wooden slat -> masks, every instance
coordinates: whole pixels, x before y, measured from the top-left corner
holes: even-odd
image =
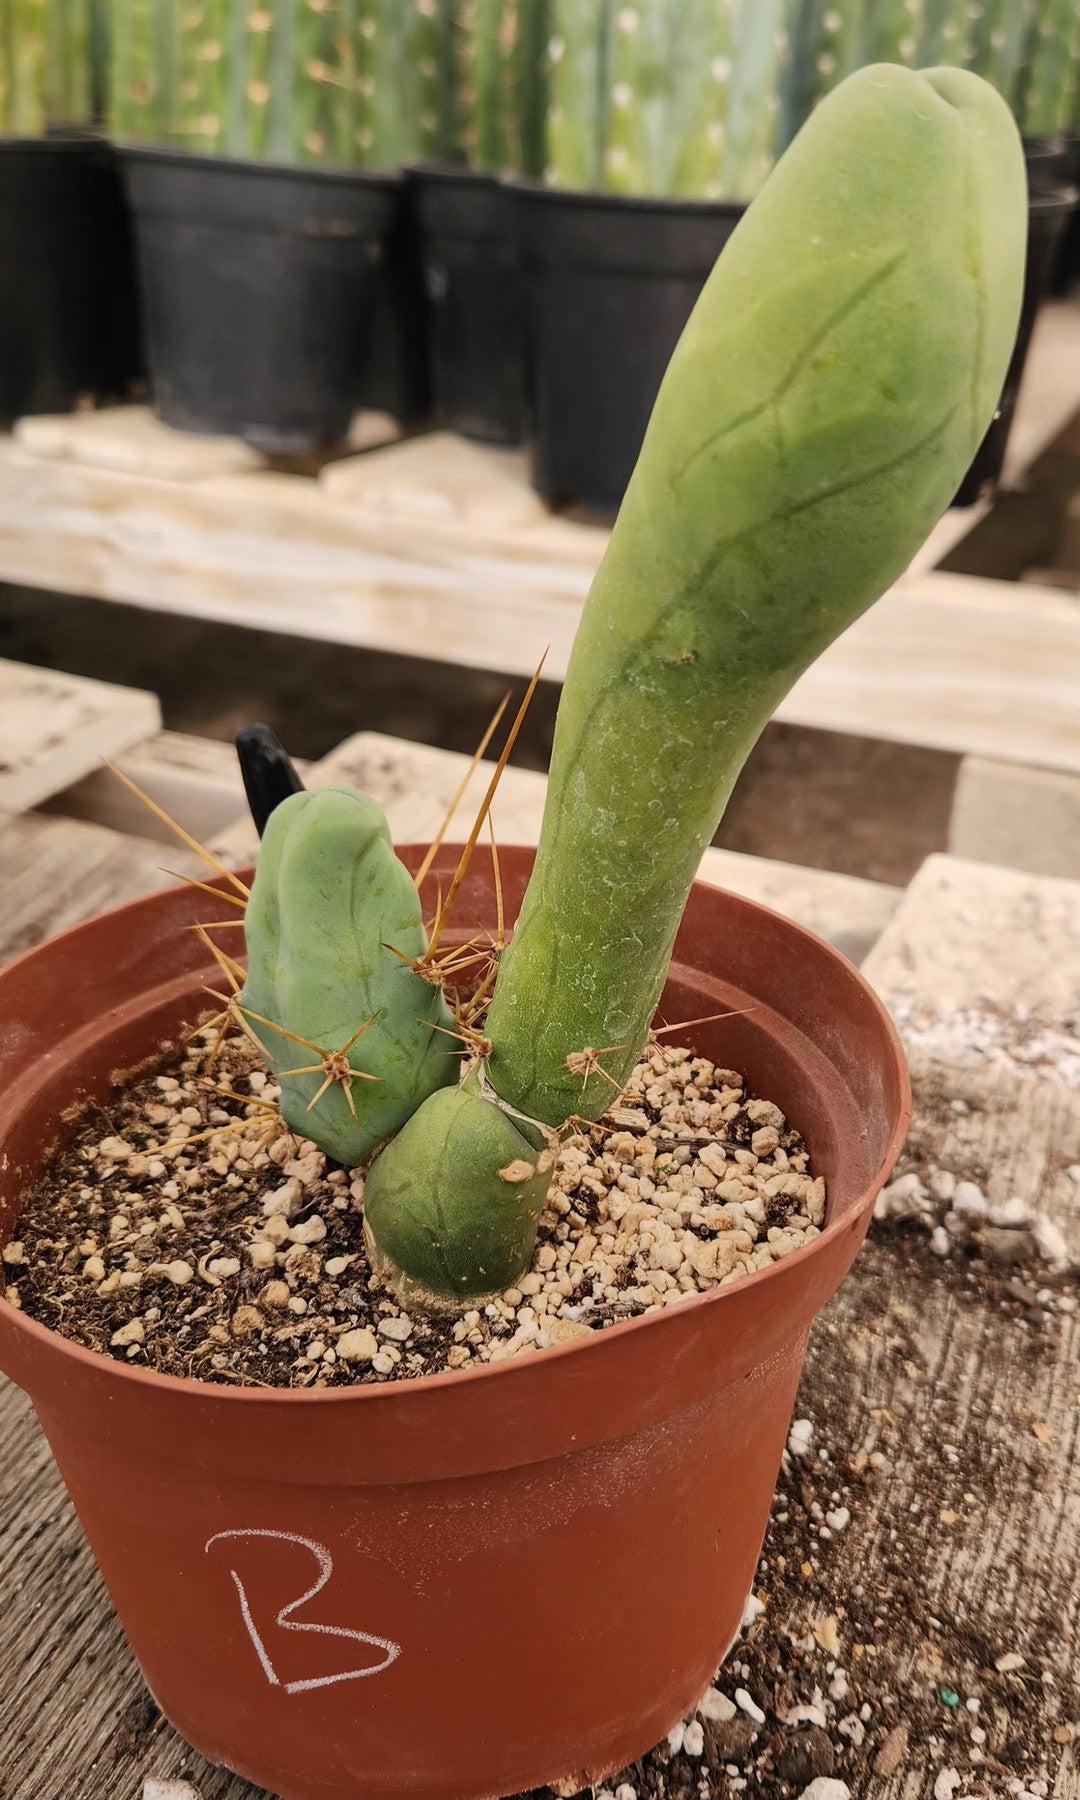
[[[140,690],[7,661],[0,661],[0,810],[17,811],[32,807],[99,767],[103,758],[115,756],[159,728],[161,715],[157,696]]]
[[[596,530],[553,519],[508,538],[481,528],[419,531],[413,523],[364,516],[297,476],[244,475],[188,484],[129,478],[28,457],[17,445],[0,442],[0,491],[6,523],[0,535],[0,577],[136,603],[148,608],[521,675],[530,674],[547,646],[546,675],[559,680],[565,671],[581,604],[605,539]],[[1045,767],[1080,769],[1080,732],[1075,701],[1080,681],[1080,614],[1062,594],[935,573],[901,583],[821,657],[777,711],[781,720],[964,753],[992,754]]]

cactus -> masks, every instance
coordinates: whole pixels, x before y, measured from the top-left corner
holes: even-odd
[[[38,136],[48,123],[84,123],[92,117],[91,68],[91,0],[0,0],[0,130],[14,136]]]
[[[862,39],[859,60],[862,64],[888,61],[911,67],[916,61],[923,23],[925,0],[866,0]]]
[[[976,23],[969,65],[976,73],[993,83],[1011,104],[1015,99],[1034,8],[1034,0],[985,0],[982,16]]]
[[[1017,111],[1022,130],[1029,136],[1055,135],[1069,130],[1072,126],[1080,83],[1080,9],[1074,0],[1043,0],[1029,33],[1025,66],[1018,80]]]
[[[585,0],[555,0],[550,52],[549,179],[560,185],[629,194],[745,199],[755,192],[774,160],[787,46],[786,21],[793,0]]]
[[[973,51],[975,29],[981,18],[981,0],[924,0],[924,12],[916,59],[918,67],[933,67],[942,65],[967,66]]]
[[[444,0],[360,0],[361,74],[361,121],[357,137],[364,164],[389,169],[413,158],[445,155],[450,147],[449,101],[452,90],[449,62],[452,44]]]
[[[993,413],[1015,336],[1023,273],[1027,189],[1021,147],[1008,108],[989,86],[960,69],[919,73],[877,66],[857,72],[817,108],[722,253],[670,363],[613,535],[583,614],[561,700],[540,847],[515,934],[502,960],[486,1028],[491,1050],[468,1086],[425,1103],[370,1167],[366,1189],[366,1224],[376,1256],[421,1290],[458,1300],[511,1280],[525,1265],[559,1130],[572,1115],[598,1116],[641,1053],[691,882],[745,758],[775,706],[810,662],[899,575],[951,497]]]
[[[453,43],[451,57],[454,81],[454,145],[471,168],[496,173],[519,170],[522,166],[523,34],[528,0],[462,0],[452,18]]]
[[[606,116],[606,68],[611,0],[553,0],[548,57],[547,179],[563,187],[597,190],[602,186]]]
[[[457,1079],[449,1013],[439,990],[408,965],[426,949],[419,897],[411,877],[394,855],[384,815],[374,801],[341,788],[295,794],[275,808],[267,823],[245,924],[250,969],[238,1004],[248,1029],[260,1040],[281,1080],[282,1111],[287,1123],[346,1164],[360,1164],[439,1087]]]

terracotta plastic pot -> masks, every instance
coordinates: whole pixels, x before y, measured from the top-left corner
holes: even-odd
[[[178,1729],[206,1755],[289,1800],[482,1800],[558,1780],[597,1781],[651,1747],[698,1700],[737,1632],[755,1570],[812,1321],[850,1266],[907,1127],[910,1097],[902,1050],[885,1010],[855,970],[818,938],[749,901],[696,885],[679,937],[663,1011],[672,1022],[732,1007],[754,1010],[686,1034],[702,1051],[738,1068],[804,1132],[829,1188],[828,1226],[812,1245],[739,1284],[520,1361],[408,1382],[315,1392],[244,1390],[158,1376],[79,1348],[0,1304],[0,1366],[29,1392],[150,1689]],[[183,926],[217,904],[189,890],[166,892],[93,920],[25,957],[0,976],[0,1197],[6,1230],[73,1097],[107,1093],[113,1072],[135,1064],[201,1007],[201,945]],[[490,883],[478,871],[461,892],[459,917],[470,925],[495,923]],[[533,854],[503,852],[508,905],[516,913]],[[447,878],[458,854],[451,846],[439,860]]]

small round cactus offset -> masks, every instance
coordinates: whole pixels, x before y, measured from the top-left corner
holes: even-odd
[[[875,65],[857,72],[819,105],[726,246],[670,363],[624,504],[582,618],[562,696],[539,852],[514,937],[502,960],[485,1030],[491,1050],[463,1087],[425,1102],[369,1168],[366,1224],[376,1251],[401,1276],[438,1299],[460,1300],[505,1286],[527,1263],[558,1133],[571,1116],[598,1117],[641,1054],[691,883],[747,754],[780,700],[812,660],[898,577],[956,490],[993,414],[1015,336],[1022,284],[1027,204],[1023,153],[1009,109],[992,87],[965,71]]]

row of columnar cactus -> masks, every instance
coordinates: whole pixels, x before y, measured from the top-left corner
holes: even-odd
[[[1023,131],[1031,136],[1059,134],[1080,126],[1080,10],[1073,0],[802,0],[793,32],[794,46],[788,116],[795,127],[814,103],[855,68],[881,59],[919,68],[944,64],[968,68],[994,84],[1013,108]]]
[[[120,138],[170,144],[208,153],[349,166],[392,167],[413,157],[449,155],[452,137],[452,23],[443,0],[247,0],[111,0],[111,125]]]
[[[600,1116],[644,1046],[692,879],[752,743],[799,673],[896,578],[953,494],[994,410],[1016,330],[1027,205],[1023,157],[1009,109],[990,87],[963,71],[914,72],[877,66],[856,74],[817,109],[726,246],[673,356],[617,523],[582,617],[562,695],[539,851],[515,933],[502,956],[477,1058],[460,1084],[423,1045],[442,1022],[419,913],[371,803],[338,794],[284,800],[264,841],[246,924],[251,973],[241,1005],[302,1036],[311,1062],[303,1074],[286,1073],[297,1046],[271,1029],[264,1038],[283,1077],[287,1118],[348,1163],[370,1154],[373,1137],[397,1126],[366,1172],[366,1225],[375,1253],[401,1285],[451,1303],[506,1287],[527,1266],[561,1131],[572,1118]],[[357,1082],[355,1121],[335,1090],[349,1081],[333,1052],[380,1080]]]
[[[273,160],[389,168],[418,157],[465,162],[480,169],[540,171],[543,157],[542,82],[548,0],[309,0],[111,0],[111,123],[118,136],[224,155],[267,157]]]
[[[91,0],[0,0],[0,132],[14,136],[38,136],[48,123],[85,123],[93,117]]]
[[[620,193],[684,197],[748,199],[759,188],[774,160],[792,0],[621,0],[553,0],[548,53],[549,102],[546,173],[556,185]]]

